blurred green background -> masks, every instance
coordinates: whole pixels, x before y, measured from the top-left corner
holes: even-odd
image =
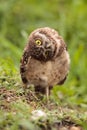
[[[87,103],[87,69],[86,71],[87,65],[87,14],[87,1],[85,0],[35,0],[0,0],[0,76],[5,75],[11,75],[15,69],[16,67],[16,71],[19,72],[20,56],[21,58],[22,52],[24,47],[27,42],[28,34],[29,36],[30,32],[37,28],[41,27],[48,26],[55,29],[59,32],[59,34],[63,36],[64,39],[67,44],[70,55],[71,61],[71,66],[69,75],[67,80],[63,87],[54,88],[54,95],[56,95],[59,93],[56,93],[56,89],[64,95],[65,101],[77,104],[82,104],[82,105]]]

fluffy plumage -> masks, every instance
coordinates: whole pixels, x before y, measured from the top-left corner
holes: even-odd
[[[37,29],[31,33],[28,39],[28,43],[25,48],[23,54],[21,61],[20,70],[22,80],[25,85],[26,88],[28,84],[33,84],[35,87],[35,91],[41,92],[44,93],[46,92],[48,98],[49,91],[53,86],[59,84],[63,84],[68,74],[69,70],[70,60],[66,45],[64,41],[60,35],[59,37],[59,34],[55,30],[48,27],[43,27],[45,28],[41,28]]]

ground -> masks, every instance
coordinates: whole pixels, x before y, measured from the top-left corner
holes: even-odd
[[[43,97],[42,99],[40,94],[38,98],[32,88],[29,89],[29,87],[25,92],[22,87],[22,83],[20,79],[20,75],[18,74],[19,75],[15,75],[15,77],[8,77],[2,76],[0,79],[1,84],[0,85],[0,130],[41,130],[85,130],[85,124],[87,121],[86,117],[85,116],[87,113],[87,112],[82,110],[80,106],[74,106],[72,107],[67,104],[67,103],[63,105],[62,103],[60,104],[53,100],[53,99],[50,95],[50,101],[48,105],[46,102],[45,96],[44,99]],[[52,92],[51,95],[53,94]],[[11,87],[12,86],[14,87]]]

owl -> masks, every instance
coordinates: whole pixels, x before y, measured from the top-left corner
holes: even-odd
[[[69,54],[67,50],[67,47],[63,39],[58,33],[57,31],[48,27],[44,27],[35,30],[31,33],[28,39],[28,42],[24,49],[24,51],[21,59],[20,70],[21,78],[23,82],[24,86],[24,89],[26,89],[28,85],[34,84],[35,92],[46,94],[47,100],[49,99],[50,90],[56,85],[60,85],[63,84],[67,77],[69,71],[70,61]]]

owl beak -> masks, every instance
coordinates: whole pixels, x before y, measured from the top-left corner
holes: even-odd
[[[46,49],[50,47],[51,45],[51,43],[49,44],[46,43],[45,45]]]
[[[46,50],[43,54],[44,58],[46,59],[48,54]]]

